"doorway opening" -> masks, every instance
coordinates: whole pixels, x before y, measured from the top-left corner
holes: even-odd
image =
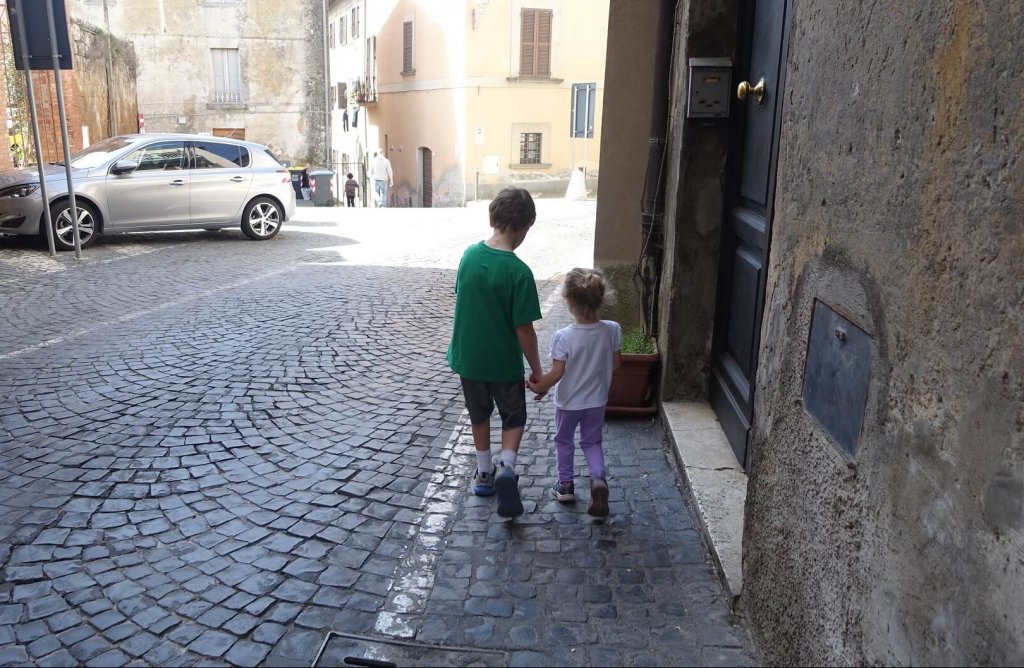
[[[419,147],[420,177],[421,207],[426,208],[432,208],[433,200],[432,154],[431,148],[423,147]]]

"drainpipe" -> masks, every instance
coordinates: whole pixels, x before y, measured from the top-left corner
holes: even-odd
[[[648,160],[642,199],[643,252],[637,271],[641,286],[641,298],[645,316],[644,330],[651,334],[657,321],[657,278],[660,274],[660,265],[664,192],[664,160],[666,145],[670,89],[671,57],[676,0],[660,0],[659,4],[653,77]]]
[[[325,118],[325,166],[333,170],[331,162],[331,151],[332,147],[331,140],[331,118],[330,95],[330,70],[328,36],[328,0],[322,0],[322,8],[323,12],[322,19],[323,67]]]

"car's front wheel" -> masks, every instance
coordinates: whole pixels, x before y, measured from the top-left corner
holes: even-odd
[[[244,234],[249,238],[255,240],[266,240],[275,236],[281,228],[284,216],[281,207],[272,199],[265,197],[257,197],[248,204],[243,213],[241,228]]]
[[[54,242],[56,250],[69,251],[75,249],[70,200],[62,200],[51,205],[51,219],[54,231]],[[86,202],[77,199],[76,203],[78,222],[80,246],[84,248],[90,245],[94,240],[97,232],[99,217],[94,207]]]

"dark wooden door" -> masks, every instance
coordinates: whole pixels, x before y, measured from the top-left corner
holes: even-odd
[[[753,404],[771,231],[775,180],[790,0],[751,0],[746,3],[738,53],[737,79],[748,84],[738,84],[734,109],[730,161],[730,177],[724,222],[713,350],[711,393],[712,402],[739,462],[749,469],[750,430],[753,416]]]
[[[432,151],[428,148],[421,148],[422,174],[422,207],[427,208],[431,208],[433,199],[432,182]]]

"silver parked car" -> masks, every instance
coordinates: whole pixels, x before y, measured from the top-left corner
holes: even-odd
[[[295,195],[289,173],[266,147],[255,143],[201,135],[165,134],[140,134],[113,137],[99,142],[72,156],[71,163],[77,203],[81,246],[86,247],[100,233],[196,229],[214,230],[239,225],[246,236],[260,241],[274,237],[295,211]],[[45,234],[43,208],[37,169],[9,169],[0,171],[0,234]],[[72,222],[63,162],[45,166],[47,192],[58,250],[74,249]]]

